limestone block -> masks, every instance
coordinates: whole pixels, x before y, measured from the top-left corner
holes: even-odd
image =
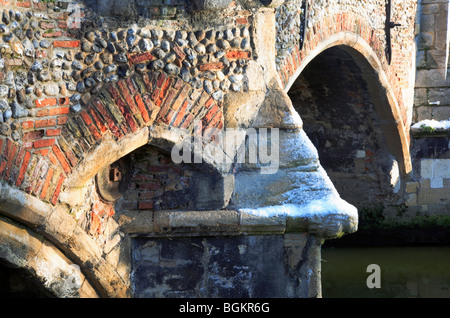
[[[433,170],[433,164],[434,160],[430,159],[425,159],[421,160],[421,178],[426,179],[430,179],[434,177]]]
[[[445,74],[442,70],[436,69],[427,70],[423,69],[424,70],[419,70],[417,71],[416,82],[416,87],[428,87],[432,86],[437,87],[446,87],[450,86],[450,79],[449,77],[445,78]]]
[[[415,181],[416,182],[408,182],[406,183],[406,187],[405,189],[407,193],[415,193],[417,190],[419,186],[419,182]]]
[[[438,188],[434,189],[421,189],[421,190],[418,195],[418,204],[420,205],[437,204],[448,201],[449,200],[448,193],[448,189],[444,188]]]
[[[130,234],[137,233],[153,232],[154,227],[153,222],[153,212],[149,211],[128,211],[127,213],[121,214],[117,216],[118,222],[122,230]]]
[[[12,265],[16,267],[27,267],[29,260],[36,251],[39,251],[42,245],[42,241],[37,237],[29,235],[27,230],[15,226],[5,221],[0,220],[0,255],[2,255],[2,259],[8,261]]]
[[[120,244],[118,244],[107,254],[105,258],[108,262],[114,266],[117,272],[120,276],[125,282],[130,282],[131,266],[131,237],[127,236],[123,238]]]
[[[123,17],[130,18],[136,15],[136,5],[134,0],[115,1],[113,0],[99,0],[96,8],[101,15],[112,16],[119,16]]]
[[[443,87],[441,88],[429,88],[427,89],[428,93],[428,98],[430,102],[434,102],[439,101],[441,106],[444,105],[450,105],[450,95],[449,90],[450,88]]]
[[[443,188],[443,179],[441,178],[432,178],[434,179],[430,179],[430,188]]]
[[[159,234],[178,234],[183,233],[183,235],[199,233],[203,231],[210,232],[228,232],[232,233],[237,231],[239,222],[238,213],[234,211],[156,211],[154,220],[155,224],[155,231]]]
[[[447,55],[445,50],[437,49],[435,50],[428,50],[426,53],[426,68],[431,68],[444,69],[446,66],[446,61]],[[437,42],[437,45],[443,45],[438,43],[441,43],[439,39],[439,37],[436,42]],[[444,39],[444,44],[443,44],[445,47],[445,41]]]
[[[17,219],[33,227],[43,226],[46,222],[51,210],[50,207],[40,200],[10,186],[6,183],[0,183],[0,209],[7,215],[15,219]]]
[[[427,66],[425,54],[426,51],[418,51],[416,55],[416,67],[420,69],[421,68],[425,68]]]
[[[427,104],[427,99],[428,101],[427,94],[427,90],[424,88],[416,88],[414,91],[414,106],[418,106]]]
[[[286,228],[286,217],[262,217],[243,212],[240,212],[240,230],[245,233],[270,233],[274,234],[275,233],[284,233]]]
[[[435,16],[432,14],[422,14],[420,18],[421,31],[423,32],[427,32],[434,31],[435,25]]]
[[[198,11],[213,11],[222,10],[228,7],[232,2],[232,0],[195,0],[193,1]]]
[[[415,116],[414,121],[416,122],[427,119],[432,118],[432,107],[424,106],[418,106],[420,107],[415,107]]]
[[[418,49],[421,50],[427,49],[431,48],[434,42],[434,32],[421,32],[418,36]]]
[[[439,4],[435,3],[431,3],[433,4],[423,4],[422,7],[422,13],[423,15],[434,14],[439,12]]]
[[[450,178],[450,159],[437,159],[434,161],[435,177],[444,178]]]
[[[439,8],[437,12],[436,13],[436,23],[435,28],[442,31],[446,32],[448,27],[448,19],[449,19],[448,15],[448,11],[449,7],[448,3],[442,2],[443,3],[439,3]]]

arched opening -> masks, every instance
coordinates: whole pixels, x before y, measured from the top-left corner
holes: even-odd
[[[388,120],[389,105],[374,71],[357,51],[348,47],[342,45],[329,48],[317,55],[303,70],[291,87],[288,93],[295,108],[303,120],[305,132],[318,150],[320,161],[342,198],[357,207],[360,212],[360,229],[364,227],[365,216],[382,213],[383,208],[398,201],[401,182],[402,157],[394,150],[397,137],[392,131],[396,120]]]
[[[97,185],[100,195],[104,199],[109,195],[114,198],[115,211],[119,215],[128,211],[200,210],[211,209],[221,209],[226,207],[230,198],[232,186],[227,177],[221,174],[211,166],[204,163],[176,163],[172,160],[170,152],[152,145],[145,145],[118,160],[97,175]],[[100,178],[100,174],[106,177]]]
[[[56,296],[49,291],[49,290],[42,286],[33,275],[23,269],[10,267],[1,263],[0,264],[0,298],[53,298]]]

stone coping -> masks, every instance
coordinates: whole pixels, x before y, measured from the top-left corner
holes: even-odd
[[[257,216],[245,212],[230,210],[186,211],[172,211],[126,211],[115,216],[122,230],[134,237],[148,237],[217,236],[240,235],[278,235],[288,233],[306,233],[318,235],[324,239],[338,238],[347,233],[354,233],[357,229],[358,220],[353,216],[342,213],[321,214],[298,217],[283,215],[268,217]]]

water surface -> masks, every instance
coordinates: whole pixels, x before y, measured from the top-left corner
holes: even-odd
[[[355,298],[359,297],[366,298],[394,298],[398,297],[429,298],[450,298],[450,246],[427,246],[409,247],[322,247],[322,297],[327,298],[344,297]],[[370,264],[377,264],[380,268],[380,288],[367,288],[366,279],[374,272],[365,272]]]

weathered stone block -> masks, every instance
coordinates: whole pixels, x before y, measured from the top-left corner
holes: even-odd
[[[406,183],[406,187],[405,189],[407,193],[412,193],[416,192],[419,186],[419,182],[415,181],[417,182],[408,182]]]
[[[449,87],[450,85],[450,78],[445,78],[445,72],[442,70],[436,69],[432,69],[430,70],[419,70],[417,71],[416,82],[416,87],[428,87],[432,86],[437,87]]]
[[[434,31],[435,27],[435,16],[432,14],[422,14],[420,18],[421,32],[430,32]]]
[[[426,53],[426,68],[433,68],[442,69],[444,70],[446,66],[446,61],[447,55],[445,50],[437,49],[435,50],[428,50]],[[442,40],[445,44],[446,39],[441,40],[437,37],[437,43],[442,43]],[[437,44],[440,45],[442,44]]]
[[[414,112],[415,110],[415,114],[413,120],[414,122],[418,122],[423,120],[432,118],[431,113],[432,115],[432,108],[427,106],[418,106],[420,107],[415,107]]]
[[[424,32],[426,31],[422,32],[418,35],[418,49],[421,50],[432,48],[432,46],[434,42],[434,33],[432,32]]]
[[[134,240],[133,273],[136,297],[320,297],[321,293],[319,281],[320,255],[320,241],[313,236],[300,234],[288,235],[271,235],[249,236],[182,238],[149,240],[143,238]]]
[[[444,188],[436,188],[434,189],[421,189],[421,190],[418,194],[418,204],[420,205],[437,204],[441,203],[446,202],[449,200],[448,195],[448,189]]]
[[[423,4],[422,9],[422,13],[423,15],[434,14],[439,12],[439,4],[435,3],[431,4]]]
[[[427,89],[428,93],[428,98],[430,102],[435,102],[439,101],[440,102],[440,106],[445,105],[450,105],[450,95],[449,91],[450,87],[443,87],[441,88],[429,88]]]
[[[434,177],[433,166],[434,160],[430,159],[423,159],[425,160],[421,160],[421,178],[428,179],[430,179]]]
[[[413,193],[408,193],[405,197],[405,204],[408,206],[413,206],[417,205],[417,194]]]
[[[228,7],[232,2],[232,0],[194,0],[193,2],[198,10],[201,11],[209,11],[222,10]]]
[[[450,106],[439,106],[437,107],[432,107],[431,112],[431,117],[428,117],[439,121],[444,120],[448,120],[446,119],[450,118]]]
[[[428,97],[427,96],[427,90],[424,88],[416,88],[414,91],[414,106],[419,106],[427,104]]]

